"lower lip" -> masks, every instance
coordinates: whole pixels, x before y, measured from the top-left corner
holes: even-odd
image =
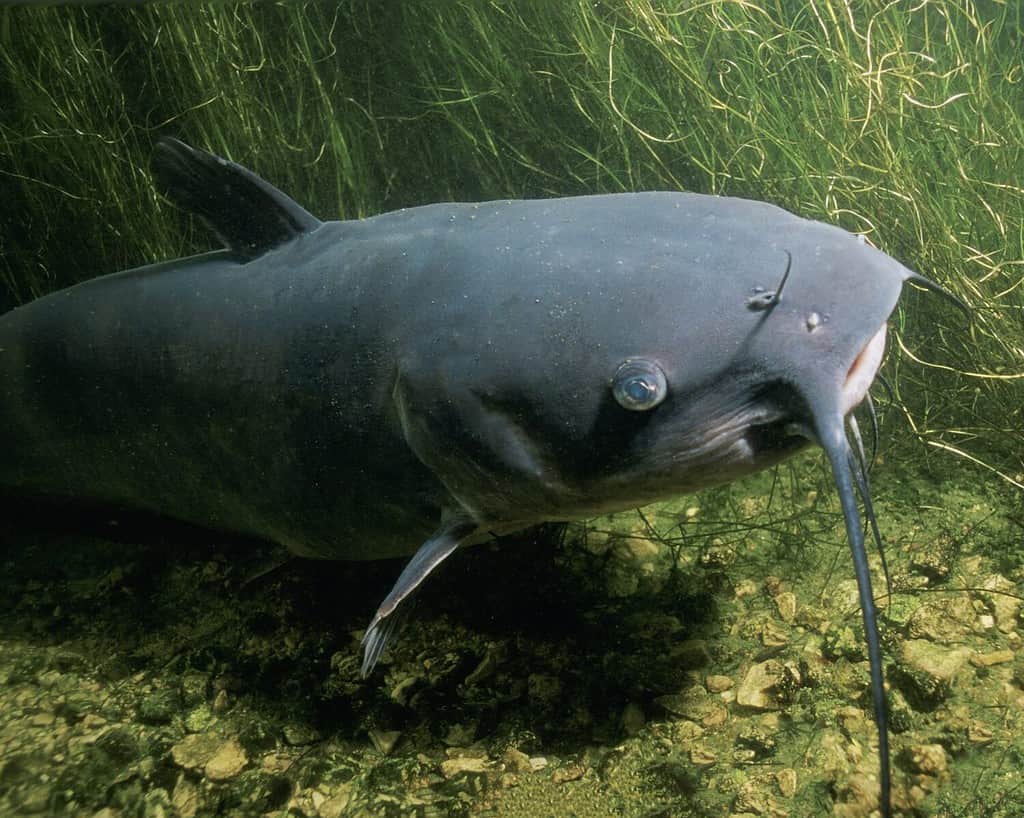
[[[879,369],[885,349],[887,326],[884,322],[880,328],[864,347],[850,368],[843,388],[842,405],[842,412],[844,416],[861,403],[868,391]]]

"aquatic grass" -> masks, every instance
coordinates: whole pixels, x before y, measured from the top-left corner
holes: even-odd
[[[204,246],[154,193],[147,169],[152,142],[167,132],[246,163],[326,217],[352,217],[425,201],[675,188],[763,198],[859,232],[918,271],[941,281],[974,307],[970,325],[932,295],[908,297],[895,316],[897,355],[887,365],[910,430],[943,465],[952,452],[1024,487],[1024,126],[1021,5],[957,0],[918,4],[711,0],[702,3],[625,0],[616,4],[460,1],[412,2],[381,8],[353,1],[345,3],[155,5],[134,9],[7,9],[0,12],[0,193],[10,205],[0,244],[0,280],[13,303],[96,273]]]

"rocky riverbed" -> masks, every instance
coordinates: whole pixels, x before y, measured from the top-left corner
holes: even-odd
[[[568,527],[550,527],[460,553],[425,588],[409,624],[369,680],[358,677],[361,630],[398,572],[399,564],[326,564],[293,560],[271,547],[135,517],[8,512],[0,560],[0,814],[122,818],[455,816],[826,816],[869,818],[876,806],[877,745],[866,690],[868,676],[856,592],[838,512],[825,484],[817,491],[790,477],[819,463],[810,454],[788,469],[664,507]],[[1024,560],[1024,524],[995,484],[979,481],[942,482],[897,463],[879,470],[876,489],[894,594],[888,601],[878,575],[892,713],[896,804],[914,816],[1018,816],[1024,812],[1024,668],[1019,623]]]

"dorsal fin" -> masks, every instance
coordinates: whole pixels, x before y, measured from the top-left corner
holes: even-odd
[[[252,259],[277,246],[319,227],[321,222],[289,197],[249,170],[235,163],[204,151],[193,148],[174,138],[163,136],[156,145],[153,161],[153,170],[162,193],[175,204],[199,217],[227,248],[246,259]]]

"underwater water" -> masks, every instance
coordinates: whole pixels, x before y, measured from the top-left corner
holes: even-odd
[[[99,5],[0,9],[0,309],[5,310],[83,279],[214,248],[215,238],[161,197],[149,168],[156,139],[170,135],[252,167],[321,219],[355,219],[425,203],[680,189],[759,199],[854,232],[969,303],[971,321],[935,295],[908,291],[891,317],[884,385],[872,388],[881,423],[871,480],[874,506],[886,547],[890,595],[878,554],[870,551],[888,684],[896,814],[923,816],[1023,815],[1024,656],[1019,632],[1024,550],[1024,18],[1021,4],[941,0],[923,5],[822,2],[466,2]],[[816,446],[756,476],[635,512],[531,530],[457,553],[424,587],[407,624],[368,679],[360,675],[360,638],[402,562],[328,563],[292,559],[278,546],[123,510],[4,503],[0,534],[0,815],[149,816],[704,816],[877,814],[878,755],[857,589],[835,488],[825,455]]]

